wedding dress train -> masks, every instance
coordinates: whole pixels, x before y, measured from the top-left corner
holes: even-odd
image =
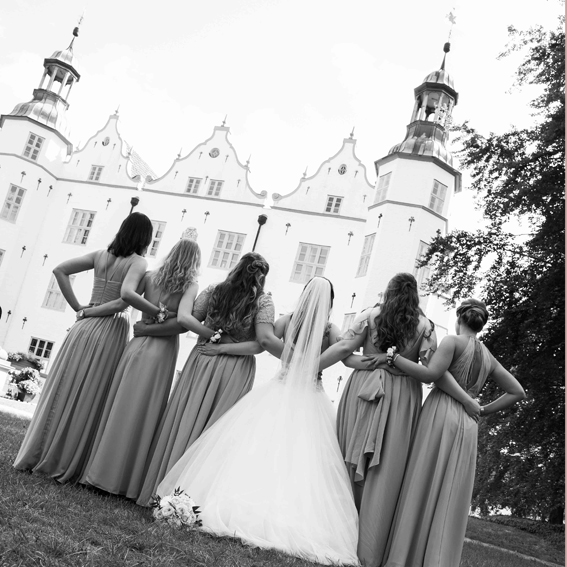
[[[323,278],[314,278],[304,291],[286,334],[288,338],[282,357],[283,365],[273,380],[252,390],[200,437],[172,468],[158,487],[157,493],[163,497],[179,487],[187,492],[201,509],[202,529],[217,535],[238,537],[250,545],[275,549],[319,563],[358,565],[357,555],[358,521],[349,479],[335,434],[335,411],[316,376],[322,338],[329,312],[329,282]]]

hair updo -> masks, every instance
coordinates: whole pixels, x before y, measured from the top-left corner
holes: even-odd
[[[471,298],[463,301],[457,310],[457,315],[460,323],[464,324],[475,332],[480,332],[488,320],[489,314],[485,304],[481,301]]]

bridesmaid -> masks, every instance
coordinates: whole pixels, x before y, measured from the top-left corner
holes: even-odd
[[[488,312],[484,303],[473,299],[466,299],[457,310],[456,335],[445,337],[427,367],[420,366],[396,354],[390,361],[397,368],[424,382],[436,381],[448,370],[458,383],[449,395],[436,386],[425,401],[419,420],[390,537],[386,567],[417,565],[425,567],[459,567],[474,483],[477,451],[478,415],[483,416],[505,409],[525,398],[524,390],[517,380],[500,364],[476,337],[488,320]],[[506,392],[500,398],[482,407],[473,398],[477,396],[489,375]]]
[[[354,370],[349,378],[338,407],[337,430],[340,447],[348,469],[359,516],[358,556],[364,565],[377,566],[382,564],[390,527],[392,522],[413,435],[422,404],[422,387],[420,382],[384,363],[378,365],[377,355],[395,344],[408,359],[426,364],[437,344],[436,335],[432,324],[423,314],[419,306],[419,298],[416,280],[410,273],[399,273],[389,281],[382,305],[365,310],[355,319],[354,327],[343,340],[329,348],[321,357],[320,369],[325,368],[349,355],[363,345],[363,359],[370,362],[371,368]]]
[[[209,329],[222,330],[232,341],[237,342],[240,356],[228,355],[209,356],[199,351],[199,346],[206,342],[205,334],[201,334],[185,365],[174,389],[153,441],[149,459],[146,464],[147,472],[137,503],[143,506],[149,505],[156,488],[170,469],[201,434],[240,399],[251,390],[254,381],[256,364],[254,355],[265,349],[277,356],[281,354],[284,345],[273,333],[274,307],[271,296],[263,291],[266,276],[270,267],[261,255],[252,252],[244,255],[223,283],[209,286],[197,297],[192,315]],[[177,319],[185,327],[188,323],[181,313]]]
[[[170,316],[165,323],[153,326],[161,336],[150,336],[136,337],[131,340],[123,354],[111,384],[109,395],[90,459],[81,483],[89,484],[111,493],[125,496],[134,500],[138,498],[143,478],[143,474],[152,439],[166,406],[175,370],[179,346],[179,334],[187,331],[177,321],[175,314],[183,315],[191,322],[190,331],[199,332],[207,328],[190,316],[198,289],[197,277],[201,259],[200,249],[195,241],[182,239],[173,247],[162,266],[154,272],[147,272],[140,286],[136,292],[136,280],[127,276],[122,288],[122,297],[129,304],[142,311],[145,319],[152,319],[157,323],[161,304],[165,304]],[[207,329],[209,337],[213,331]]]
[[[140,213],[133,213],[124,220],[116,236],[106,250],[100,250],[64,262],[52,270],[63,295],[69,304],[77,313],[77,321],[70,329],[55,360],[44,387],[36,410],[14,464],[14,468],[42,472],[62,483],[80,478],[89,455],[103,411],[111,379],[127,343],[130,328],[128,306],[120,297],[122,282],[132,273],[138,284],[146,269],[147,263],[143,257],[152,237],[152,224],[148,217]],[[89,306],[81,306],[74,293],[68,276],[94,268],[94,284]]]

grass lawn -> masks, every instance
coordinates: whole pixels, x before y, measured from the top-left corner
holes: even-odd
[[[116,566],[179,567],[183,566],[222,567],[314,567],[312,563],[276,552],[250,548],[233,539],[217,538],[195,531],[175,530],[153,522],[150,511],[135,505],[130,501],[105,494],[76,485],[61,485],[46,477],[13,470],[12,465],[28,424],[28,420],[0,412],[0,567],[97,567]],[[543,552],[546,543],[541,538],[507,527],[474,519],[469,524],[468,537],[510,548],[525,554],[559,563],[559,553],[550,555]],[[534,561],[523,562],[517,557],[480,546],[466,543],[461,567],[535,567]]]
[[[508,552],[496,550],[492,548],[487,548],[477,544],[466,542],[463,550],[460,567],[545,567],[545,565],[535,560],[528,559],[524,559]]]
[[[565,555],[564,538],[559,539],[556,535],[552,538],[543,538],[519,529],[498,524],[473,517],[469,517],[466,536],[470,539],[486,543],[561,565],[565,565]],[[475,551],[481,546],[473,546]]]

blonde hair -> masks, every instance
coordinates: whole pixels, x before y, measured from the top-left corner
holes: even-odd
[[[171,250],[167,256],[163,265],[152,274],[152,280],[155,285],[164,291],[171,294],[176,293],[185,292],[190,285],[196,281],[201,263],[201,252],[199,246],[195,241],[187,239],[181,239]]]

